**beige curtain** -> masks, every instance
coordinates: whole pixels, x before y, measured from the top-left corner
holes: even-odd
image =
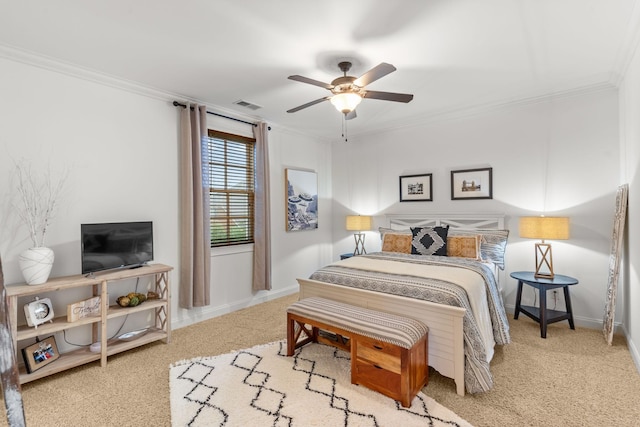
[[[255,197],[255,204],[254,253],[253,278],[253,291],[272,289],[271,278],[271,252],[270,219],[269,168],[268,141],[268,128],[267,124],[263,122],[254,127],[254,136],[256,140],[256,174]]]
[[[188,104],[180,113],[181,128],[180,133],[180,262],[179,306],[186,309],[210,305],[210,220],[208,183],[206,177],[203,181],[203,155],[206,151],[203,147],[203,141],[207,136],[206,113],[206,107]]]

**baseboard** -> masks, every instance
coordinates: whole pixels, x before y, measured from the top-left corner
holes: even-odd
[[[596,329],[603,330],[603,319],[596,319],[574,315],[574,322],[575,326],[587,328],[592,329]],[[614,322],[614,333],[624,333],[622,323],[618,322]],[[515,311],[515,305],[505,305],[506,312],[512,316]]]
[[[205,307],[189,310],[189,315],[180,320],[175,318],[179,316],[174,316],[171,325],[172,329],[177,329],[226,314],[245,308],[276,299],[299,292],[299,287],[297,284],[283,289],[267,291],[259,291],[250,298],[245,299],[222,305]]]
[[[230,305],[231,311],[235,311],[255,305],[266,302],[296,293],[299,291],[299,287],[296,283],[296,285],[290,287],[276,291],[260,291],[255,295],[251,298],[243,301],[240,301]]]
[[[625,327],[623,327],[625,338],[626,336],[627,345],[631,355],[632,359],[639,374],[640,374],[640,352],[634,341],[632,340],[630,335]]]

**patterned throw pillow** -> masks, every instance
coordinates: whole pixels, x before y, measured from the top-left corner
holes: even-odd
[[[432,227],[411,228],[413,238],[412,239],[411,254],[447,256],[447,235],[449,227],[448,225],[445,227],[438,226]]]
[[[483,230],[478,232],[482,233],[481,250],[482,259],[493,262],[495,264],[503,271],[505,267],[505,254],[509,230]]]
[[[412,235],[406,234],[398,234],[386,232],[383,237],[382,252],[397,252],[411,254],[411,249]]]
[[[481,235],[480,251],[482,260],[492,262],[502,270],[505,268],[505,254],[509,230],[487,229],[454,229],[456,228],[450,230],[448,236],[453,236],[477,234]]]
[[[480,247],[481,243],[481,235],[469,236],[453,236],[447,235],[447,256],[452,257],[460,257],[469,258],[477,260],[481,259]]]
[[[407,235],[411,236],[412,234],[411,229],[407,228],[408,229],[403,229],[397,230],[389,228],[383,227],[379,227],[378,229],[379,231],[381,240],[384,240],[384,236],[389,233],[392,234],[398,234]]]

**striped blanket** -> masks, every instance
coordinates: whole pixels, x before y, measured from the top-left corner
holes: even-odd
[[[450,257],[413,255],[390,252],[380,252],[354,257],[323,267],[312,274],[310,279],[318,281],[418,299],[465,308],[466,312],[463,320],[465,365],[465,387],[469,393],[485,392],[492,388],[494,380],[489,368],[495,344],[502,345],[510,342],[509,327],[504,307],[492,269],[486,264],[469,259]]]

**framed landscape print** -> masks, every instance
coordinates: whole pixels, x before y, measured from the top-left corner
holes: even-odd
[[[479,169],[469,169],[465,170],[451,171],[451,200],[478,199],[492,199],[492,168],[481,168]]]
[[[286,231],[294,231],[318,229],[318,204],[317,173],[313,171],[290,169],[285,169],[286,225]]]
[[[415,201],[432,201],[432,174],[423,174],[419,175],[399,176],[400,194],[400,202]]]

